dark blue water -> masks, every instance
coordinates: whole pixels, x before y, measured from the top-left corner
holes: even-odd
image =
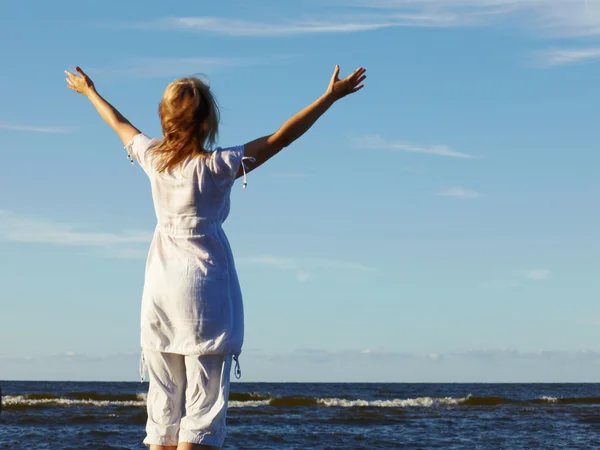
[[[600,384],[324,384],[284,383],[278,384],[232,383],[225,449],[377,449],[400,448],[428,449],[600,449]],[[3,392],[3,407],[0,422],[0,449],[143,449],[147,384],[134,383],[26,382],[0,382]]]

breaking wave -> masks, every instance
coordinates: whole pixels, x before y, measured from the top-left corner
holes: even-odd
[[[368,400],[360,399],[326,398],[295,396],[273,397],[267,394],[257,393],[231,393],[228,405],[233,408],[258,408],[263,407],[286,408],[312,407],[351,408],[425,408],[448,407],[490,407],[506,405],[533,405],[537,404],[556,405],[579,404],[600,404],[600,397],[560,398],[545,396],[536,399],[522,400],[491,396],[478,397],[470,395],[458,398],[450,397],[437,398],[433,397],[424,397],[401,399],[380,399]],[[64,407],[77,406],[145,408],[146,404],[147,394],[143,393],[133,394],[100,394],[92,392],[79,392],[60,396],[49,394],[37,394],[7,395],[2,397],[3,409],[9,410],[14,409]]]

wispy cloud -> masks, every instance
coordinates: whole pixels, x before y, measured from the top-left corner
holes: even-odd
[[[521,26],[526,29],[531,29],[550,36],[572,37],[589,36],[600,36],[600,2],[596,0],[355,0],[347,0],[345,6],[358,6],[362,9],[355,14],[339,13],[324,17],[273,21],[269,22],[221,17],[200,16],[192,17],[168,17],[153,21],[134,24],[138,27],[149,29],[169,29],[190,30],[229,36],[252,36],[261,37],[332,33],[346,33],[361,32],[394,27],[457,27],[495,25]]]
[[[0,355],[0,360],[4,362],[20,363],[31,362],[49,362],[53,361],[64,362],[116,362],[126,360],[133,360],[140,357],[138,352],[107,354],[89,354],[70,351],[66,351],[58,353],[32,356],[28,355]]]
[[[508,24],[512,26],[516,24],[527,29],[532,29],[547,35],[564,37],[595,36],[600,35],[600,2],[596,0],[358,0],[353,4],[370,9],[386,10],[388,17],[408,13],[414,16],[430,16],[434,14],[440,16],[460,16],[460,25],[482,25],[502,22],[507,24],[507,19],[512,19]]]
[[[525,272],[524,271],[524,276],[529,279],[533,281],[543,281],[548,280],[551,274],[549,270],[545,269],[535,269],[533,270],[529,270]]]
[[[297,282],[304,283],[310,279],[310,274],[306,269],[302,267],[298,260],[291,258],[285,258],[270,256],[261,256],[259,257],[243,258],[239,261],[242,263],[267,266],[275,268],[279,270],[295,272]]]
[[[547,351],[522,351],[514,349],[485,349],[408,352],[368,347],[335,350],[331,348],[298,348],[280,352],[272,348],[245,348],[248,382],[400,382],[510,383],[527,382],[597,382],[600,354],[597,350]],[[57,354],[42,354],[26,356],[22,353],[0,356],[0,375],[5,379],[39,380],[66,379],[76,373],[76,379],[90,381],[134,380],[134,374],[117,369],[124,366],[133,367],[139,360],[139,352],[100,355],[64,351]],[[411,395],[392,400],[392,407],[435,406],[435,398],[420,400]],[[453,397],[458,400],[469,397],[467,389]],[[365,400],[358,400],[360,404],[366,405]]]
[[[600,59],[600,47],[588,47],[590,48],[570,49],[555,49],[539,53],[538,58],[537,58],[541,64],[552,66],[568,65],[569,64],[581,63],[593,60]]]
[[[249,264],[267,266],[280,270],[295,272],[297,282],[305,282],[314,277],[314,274],[326,270],[340,271],[344,272],[367,273],[376,272],[375,268],[359,263],[331,259],[315,258],[286,258],[271,256],[257,256],[259,257],[240,258],[241,264]]]
[[[296,349],[283,354],[262,351],[255,348],[252,353],[253,357],[272,360],[294,359],[298,358],[315,362],[332,362],[342,360],[361,360],[365,361],[370,360],[388,361],[417,360],[434,363],[465,360],[478,361],[483,363],[491,361],[516,360],[600,360],[600,352],[591,350],[569,351],[542,350],[538,351],[524,351],[508,348],[476,349],[449,351],[444,352],[416,353],[368,348],[362,349],[335,350],[317,349]]]
[[[356,14],[338,13],[321,18],[285,19],[270,22],[210,16],[168,17],[153,21],[134,24],[138,28],[155,30],[159,29],[195,31],[227,36],[262,37],[269,37],[363,32],[398,27],[426,27],[433,28],[477,25],[490,19],[507,13],[515,9],[505,4],[494,5],[487,8],[460,8],[459,10],[439,8],[431,5],[419,5],[415,2],[376,2],[372,4],[366,1],[362,4],[377,12],[363,12]],[[392,12],[383,12],[386,8]]]
[[[449,197],[463,199],[476,199],[484,196],[480,193],[460,187],[453,187],[440,191],[436,195],[444,197]]]
[[[477,158],[476,156],[456,151],[445,145],[435,145],[427,147],[414,145],[401,142],[397,142],[387,141],[379,136],[375,135],[373,136],[366,136],[361,138],[355,139],[354,143],[358,147],[366,149],[393,150],[411,153],[418,153],[453,158],[468,159]]]
[[[427,352],[419,353],[380,349],[367,347],[342,350],[317,349],[313,348],[298,348],[282,353],[255,348],[249,348],[244,351],[254,358],[272,360],[308,360],[314,362],[352,361],[385,360],[389,361],[418,360],[434,363],[465,360],[465,359],[482,362],[510,360],[587,360],[600,361],[600,351],[586,349],[582,350],[565,351],[555,350],[523,351],[511,348],[502,348],[458,350],[441,352]],[[32,356],[0,354],[0,360],[4,361],[21,362],[37,360],[54,360],[75,362],[110,361],[139,358],[139,352],[128,352],[108,354],[92,354],[69,351],[65,351],[58,353]]]
[[[0,129],[11,131],[26,132],[42,133],[55,134],[68,134],[74,131],[72,128],[62,127],[42,126],[38,126],[18,124],[0,121]]]
[[[122,233],[113,233],[81,230],[83,227],[37,218],[23,216],[10,211],[0,211],[0,240],[16,242],[99,248],[98,251],[108,256],[119,258],[131,257],[131,253],[135,250],[140,257],[143,253],[137,249],[129,249],[123,246],[148,244],[152,237],[152,233],[136,230],[126,231]]]
[[[347,0],[343,6],[355,7],[351,14],[346,9],[324,16],[315,15],[302,18],[283,18],[271,21],[258,21],[228,17],[195,16],[185,17],[166,17],[151,21],[126,24],[147,30],[177,30],[201,32],[215,35],[245,37],[273,37],[364,32],[399,27],[432,28],[485,27],[517,27],[551,38],[575,39],[600,36],[600,0]],[[545,66],[555,66],[596,59],[593,49],[583,48],[566,51],[556,50],[538,55],[537,59],[543,61]],[[154,70],[167,72],[168,68],[147,68],[144,73]]]
[[[373,30],[398,26],[397,21],[388,19],[372,20],[366,20],[359,17],[352,19],[335,18],[330,20],[283,20],[275,22],[264,22],[217,17],[171,17],[148,23],[137,23],[137,27],[149,29],[171,29],[196,31],[228,36],[265,37],[286,36],[308,34],[339,33],[349,33]]]
[[[392,21],[396,17],[404,18],[410,26],[463,27],[482,26],[502,26],[519,27],[546,37],[567,39],[590,38],[600,38],[600,2],[596,0],[358,0],[352,4],[364,7],[366,11],[385,11],[385,17]],[[583,47],[566,50],[558,49],[537,54],[534,59],[546,66],[557,66],[594,60],[600,57],[596,48]]]
[[[271,174],[272,177],[279,178],[287,178],[292,179],[307,178],[312,177],[315,175],[311,173],[293,172],[281,172],[279,173],[275,173]]]

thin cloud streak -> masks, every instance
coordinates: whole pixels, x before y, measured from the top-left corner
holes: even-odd
[[[11,131],[28,132],[38,133],[57,134],[68,134],[73,133],[73,129],[64,127],[38,126],[27,125],[10,123],[0,121],[0,129]]]
[[[530,270],[525,272],[524,274],[527,279],[534,281],[543,281],[547,280],[550,276],[550,271],[546,269],[533,269],[535,270]]]
[[[394,20],[386,20],[374,22],[364,21],[346,21],[342,20],[322,21],[297,21],[272,23],[217,17],[175,17],[167,18],[151,23],[139,23],[136,27],[155,29],[160,28],[196,31],[228,36],[247,37],[270,37],[309,34],[340,33],[349,33],[374,30],[398,26]]]
[[[475,9],[466,14],[464,10],[459,11],[445,10],[440,8],[423,10],[414,9],[383,13],[379,11],[375,13],[344,15],[339,14],[331,16],[326,19],[286,20],[275,22],[266,22],[220,17],[199,16],[193,17],[169,17],[150,22],[142,22],[132,25],[138,28],[152,30],[162,29],[170,30],[194,31],[234,37],[277,37],[322,34],[342,34],[362,32],[401,27],[446,28],[475,25],[491,17],[500,16],[507,13],[508,8],[504,5],[500,5],[491,8]],[[384,6],[366,5],[375,9],[388,9]]]
[[[590,37],[600,37],[600,0],[360,0],[348,0],[345,6],[359,7],[353,14],[338,14],[301,20],[282,20],[271,22],[265,22],[225,17],[198,16],[194,17],[167,17],[152,21],[126,25],[148,30],[173,30],[192,31],[232,37],[274,37],[365,32],[398,27],[431,28],[496,27],[518,27],[547,37],[572,39]],[[569,64],[598,58],[595,49],[583,48],[579,50],[556,50],[543,53],[534,58],[541,59],[546,67]],[[146,69],[142,72],[147,73],[151,69]]]
[[[138,28],[154,30],[159,29],[171,29],[196,31],[227,36],[268,37],[301,35],[363,32],[395,27],[433,27],[444,28],[482,26],[505,23],[507,18],[512,20],[511,26],[515,24],[526,29],[531,29],[553,37],[567,37],[600,36],[600,3],[596,0],[580,1],[554,0],[364,0],[350,1],[346,5],[362,7],[362,11],[353,15],[341,14],[330,16],[326,19],[313,19],[271,22],[264,22],[233,18],[201,16],[193,17],[169,17],[150,22],[134,24]]]
[[[433,12],[439,15],[443,14],[460,16],[462,21],[459,25],[475,25],[479,26],[492,24],[501,20],[505,23],[507,18],[512,19],[513,23],[525,29],[530,29],[552,37],[569,37],[600,36],[600,2],[596,0],[463,0],[358,0],[353,4],[372,10],[387,11],[389,18],[399,13],[409,13],[419,15],[429,15]]]
[[[89,362],[116,362],[126,360],[135,360],[135,358],[139,358],[139,353],[131,352],[97,355],[99,354],[90,354],[78,353],[71,351],[65,351],[60,353],[33,356],[27,355],[0,355],[0,361],[8,363],[21,363],[34,362],[38,361],[47,363],[52,361],[65,362],[80,362],[84,363]]]
[[[296,348],[284,353],[274,352],[256,348],[246,350],[253,358],[279,361],[301,359],[322,362],[341,360],[378,360],[396,361],[417,360],[428,361],[432,363],[448,362],[450,360],[470,360],[484,363],[492,361],[523,360],[541,361],[546,360],[559,360],[570,361],[581,360],[600,361],[600,351],[586,349],[569,351],[551,350],[529,351],[522,351],[510,348],[457,350],[444,352],[416,353],[367,348],[360,349],[334,350],[306,348]],[[27,362],[36,360],[43,361],[55,360],[59,361],[82,362],[110,361],[125,360],[139,357],[139,353],[133,352],[106,354],[79,353],[71,351],[65,351],[58,353],[32,356],[28,355],[0,355],[0,360],[6,362]]]
[[[595,0],[383,0],[357,0],[354,5],[363,7],[367,11],[385,12],[385,17],[391,19],[408,15],[412,26],[420,26],[419,21],[430,26],[435,25],[440,27],[509,26],[524,29],[545,37],[567,39],[596,38],[600,37],[600,1]],[[533,55],[533,59],[542,66],[549,67],[558,66],[600,59],[600,49],[592,47],[570,49],[555,49]]]
[[[446,189],[437,193],[436,196],[449,197],[463,199],[475,199],[483,197],[483,195],[477,192],[473,191],[460,187],[455,187]]]
[[[266,255],[257,257],[241,258],[238,260],[242,264],[268,266],[280,270],[294,272],[298,282],[303,283],[313,278],[315,272],[320,272],[324,270],[331,270],[340,272],[369,273],[376,272],[377,269],[360,263],[330,259],[316,258],[286,258]]]
[[[553,66],[559,66],[578,63],[588,62],[594,60],[600,59],[600,47],[593,47],[589,48],[569,49],[555,49],[540,53],[537,58],[541,63],[542,65]]]
[[[387,350],[366,346],[342,350],[305,348],[293,348],[285,352],[272,348],[249,348],[245,349],[251,382],[422,382],[438,383],[445,382],[459,383],[590,382],[598,382],[599,350],[545,351],[522,351],[510,349],[481,349],[433,352],[403,352],[400,348]],[[80,381],[137,381],[132,374],[117,369],[126,365],[134,366],[139,359],[139,352],[116,354],[73,353],[69,351],[27,356],[20,354],[0,356],[0,378],[18,380],[50,380],[71,379],[74,372]],[[463,392],[458,398],[465,398],[469,392]]]
[[[387,141],[377,135],[375,136],[368,136],[355,140],[355,144],[360,147],[366,149],[394,150],[412,153],[419,153],[438,156],[465,159],[473,159],[478,157],[476,156],[456,151],[445,145],[436,145],[429,147],[418,146],[400,142],[395,142]]]
[[[243,264],[247,264],[268,266],[279,270],[295,272],[296,279],[299,283],[303,283],[307,281],[311,278],[311,273],[301,267],[300,263],[295,258],[285,258],[270,256],[259,256],[261,257],[242,258],[238,261]]]
[[[279,178],[297,179],[302,178],[307,178],[315,176],[313,175],[315,174],[307,173],[303,173],[299,172],[297,173],[275,173],[271,174],[272,177]]]
[[[13,242],[96,248],[102,254],[120,259],[131,259],[134,254],[138,257],[143,257],[143,251],[122,246],[148,244],[152,238],[152,233],[135,230],[127,231],[119,234],[114,233],[87,231],[78,231],[75,226],[43,219],[25,217],[10,211],[0,211],[0,240]]]
[[[284,354],[266,352],[259,349],[253,349],[252,356],[257,358],[273,360],[298,359],[317,360],[321,362],[325,361],[348,360],[379,360],[396,361],[417,360],[428,361],[434,363],[446,362],[450,360],[470,360],[484,363],[492,361],[521,360],[585,360],[600,361],[600,352],[591,350],[567,351],[546,350],[534,351],[520,351],[516,349],[477,349],[424,353],[415,353],[366,348],[364,349],[353,349],[334,351],[322,349],[296,349]]]

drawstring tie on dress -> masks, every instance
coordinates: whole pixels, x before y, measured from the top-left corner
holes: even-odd
[[[146,363],[143,351],[142,349],[140,360],[139,370],[141,381],[142,382],[144,382],[145,379]]]
[[[126,149],[127,153],[127,159],[130,161],[131,165],[134,165],[134,159],[131,153],[132,153],[133,139],[124,147]]]
[[[234,372],[236,379],[240,379],[241,377],[241,370],[239,361],[239,357],[240,356],[236,355],[232,357],[235,362],[235,367]]]
[[[243,188],[245,189],[247,185],[247,172],[248,168],[246,166],[245,161],[253,162],[257,161],[252,157],[242,157],[241,164],[243,172]]]

